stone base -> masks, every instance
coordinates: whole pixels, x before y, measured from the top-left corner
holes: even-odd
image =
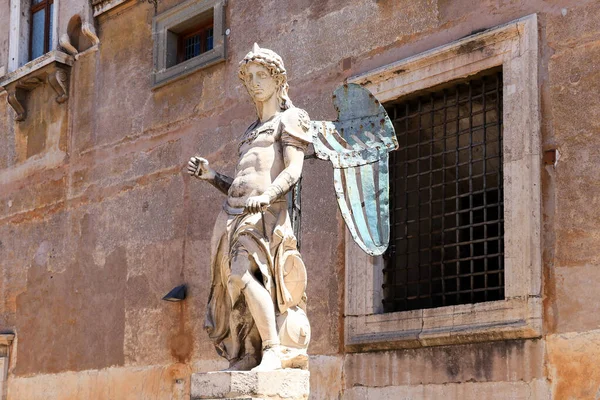
[[[201,373],[193,374],[191,378],[191,400],[210,399],[214,400],[219,399],[270,400],[307,400],[309,396],[309,381],[310,375],[309,371],[297,369],[283,369],[269,372],[228,371]]]

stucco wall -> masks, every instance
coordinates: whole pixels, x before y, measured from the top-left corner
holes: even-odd
[[[185,176],[184,165],[192,154],[205,155],[218,170],[231,174],[240,136],[254,118],[254,110],[237,76],[237,64],[255,41],[280,53],[289,71],[292,100],[315,120],[336,118],[329,96],[345,78],[450,42],[477,30],[501,24],[532,13],[539,13],[543,147],[559,149],[561,157],[556,168],[547,165],[543,171],[544,337],[540,340],[499,342],[345,355],[343,340],[344,230],[335,200],[330,165],[316,160],[306,163],[303,182],[302,251],[308,270],[308,308],[313,330],[311,346],[312,398],[482,398],[486,393],[499,398],[595,398],[600,386],[600,329],[600,308],[595,288],[600,275],[600,188],[597,170],[600,163],[600,5],[597,1],[395,0],[251,1],[229,0],[226,10],[228,60],[153,91],[151,87],[153,5],[134,1],[97,19],[100,48],[79,58],[72,67],[69,102],[60,105],[52,100],[52,89],[46,85],[29,94],[29,119],[18,124],[6,102],[6,93],[0,93],[0,330],[15,331],[7,399],[36,399],[43,395],[58,399],[176,399],[183,395],[190,372],[223,367],[202,327],[209,282],[208,249],[212,227],[223,198],[212,187]],[[188,300],[177,305],[159,300],[173,287],[184,282],[189,286]],[[0,12],[0,66],[8,53],[7,13]],[[159,12],[179,3],[172,0],[159,2]],[[8,10],[8,0],[0,0],[0,10]],[[55,139],[55,151],[45,146]]]

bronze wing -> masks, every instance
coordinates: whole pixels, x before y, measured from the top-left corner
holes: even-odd
[[[370,92],[359,85],[353,84],[345,84],[334,91],[333,97],[334,105],[338,113],[338,121],[314,121],[312,125],[314,150],[318,158],[331,161],[334,169],[334,186],[339,207],[348,228],[354,240],[365,252],[373,256],[383,254],[388,247],[389,239],[389,186],[388,153],[398,147],[394,129],[391,121],[384,108]]]

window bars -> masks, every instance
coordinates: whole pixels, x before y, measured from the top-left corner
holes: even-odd
[[[418,97],[389,103],[386,108],[394,123],[400,148],[390,154],[390,199],[391,237],[384,270],[384,308],[386,312],[402,311],[504,299],[502,151],[502,72],[493,73],[430,91]]]
[[[185,61],[211,50],[213,47],[213,39],[214,33],[212,24],[203,28],[195,30],[194,32],[182,36],[180,46],[181,50],[180,53],[180,62]]]

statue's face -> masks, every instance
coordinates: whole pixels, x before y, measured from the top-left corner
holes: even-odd
[[[258,63],[251,62],[247,65],[245,81],[244,82],[249,93],[255,101],[263,102],[267,100],[276,93],[279,85],[276,79],[270,73],[269,69]]]

